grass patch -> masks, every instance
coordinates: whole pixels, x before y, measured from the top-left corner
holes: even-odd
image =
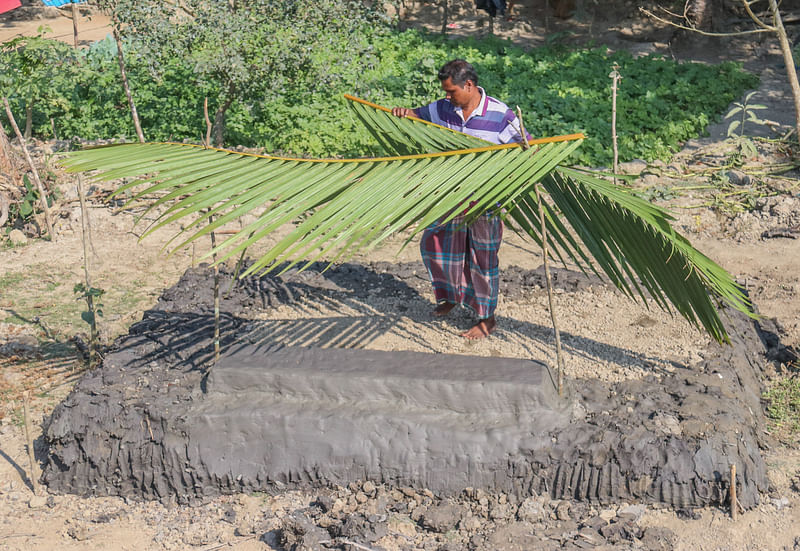
[[[18,285],[20,283],[25,280],[25,275],[20,272],[13,272],[15,273],[10,273],[0,276],[0,290],[6,291],[7,290]]]
[[[800,375],[794,374],[788,377],[780,379],[763,395],[768,402],[766,413],[774,427],[774,431],[779,438],[793,440],[800,436]]]

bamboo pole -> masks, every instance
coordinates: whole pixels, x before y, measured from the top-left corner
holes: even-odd
[[[219,269],[217,262],[217,256],[214,252],[212,256],[213,262],[214,284],[214,359],[215,363],[219,360],[220,350],[220,295],[219,290],[220,286]],[[216,237],[214,231],[211,231],[210,234],[212,250],[216,248]],[[213,215],[209,219],[209,224],[213,224]]]
[[[55,241],[55,235],[49,208],[47,201],[47,195],[39,176],[38,172],[27,148],[26,142],[17,124],[10,107],[7,97],[3,96],[3,101],[8,118],[16,134],[22,148],[25,157],[33,176],[36,185],[39,192],[41,202],[44,213],[49,237],[51,241]]]
[[[618,147],[616,127],[617,111],[617,95],[618,83],[621,77],[618,71],[619,67],[618,63],[614,63],[612,67],[612,71],[609,76],[612,80],[612,118],[611,125],[613,154],[613,172],[614,176],[613,180],[615,185],[617,182],[616,176],[618,171]]]
[[[738,504],[736,486],[736,465],[731,463],[730,468],[730,490],[729,494],[730,502],[730,510],[731,518],[734,522],[737,520],[738,512]]]
[[[23,412],[25,429],[25,433],[30,470],[30,478],[34,494],[38,495],[40,494],[38,481],[38,470],[35,458],[29,409],[29,391],[23,391]]]
[[[560,332],[558,328],[557,319],[555,312],[552,290],[552,286],[547,257],[548,256],[547,243],[547,233],[544,209],[544,204],[541,199],[538,183],[535,187],[540,218],[543,256],[543,262],[545,273],[546,288],[548,296],[550,313],[555,335],[556,347],[557,375],[557,383],[558,395],[563,397],[563,359],[560,340]],[[517,105],[517,114],[519,125],[519,131],[523,149],[528,150],[530,146],[526,138],[526,132],[523,121],[521,109]]]
[[[537,202],[539,205],[539,212],[541,227],[543,256],[543,260],[550,313],[555,335],[557,367],[557,381],[558,395],[563,397],[563,366],[564,364],[561,345],[560,336],[553,297],[551,277],[549,269],[547,243],[547,233],[544,204],[541,199],[540,192],[540,186],[538,183],[535,188],[536,190]]]
[[[214,359],[215,364],[219,360],[220,348],[220,311],[219,288],[219,268],[217,264],[217,257],[216,252],[212,253],[214,280]],[[207,128],[205,142],[206,148],[210,147],[210,143],[212,127],[208,113],[208,100],[206,96],[204,99],[204,116]],[[211,230],[210,236],[212,251],[216,248],[216,238],[215,231]],[[213,214],[208,219],[209,225],[213,224]]]
[[[93,296],[91,292],[92,286],[89,265],[89,246],[88,248],[89,236],[88,211],[86,205],[81,176],[79,173],[77,181],[77,190],[80,202],[81,214],[81,230],[84,259],[84,269],[86,292],[86,297],[88,309],[91,315],[89,351],[89,366],[91,367],[95,364],[97,343],[97,335],[96,312]]]

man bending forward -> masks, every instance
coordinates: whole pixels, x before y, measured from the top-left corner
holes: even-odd
[[[470,339],[480,339],[490,334],[495,328],[494,312],[497,307],[499,275],[498,253],[502,238],[503,224],[498,215],[489,213],[483,215],[469,226],[465,226],[463,214],[444,224],[435,223],[424,231],[420,244],[421,254],[433,285],[437,305],[433,312],[433,316],[446,316],[457,303],[467,306],[477,314],[478,322],[461,336]],[[505,104],[488,95],[478,84],[478,76],[472,65],[460,58],[445,64],[437,74],[446,98],[416,109],[394,107],[391,112],[398,117],[413,116],[497,144],[521,142],[516,115]]]

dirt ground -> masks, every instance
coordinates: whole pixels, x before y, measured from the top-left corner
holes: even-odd
[[[34,496],[30,488],[21,403],[22,390],[30,390],[34,439],[41,435],[41,422],[68,392],[82,369],[71,337],[86,331],[72,287],[84,278],[79,212],[74,177],[61,174],[56,184],[63,194],[57,207],[56,242],[28,238],[21,243],[0,242],[0,550],[65,549],[162,549],[241,550],[280,549],[277,529],[286,518],[310,506],[318,494],[290,492],[274,495],[243,495],[217,499],[198,507],[166,507],[158,503],[135,503],[117,498],[80,498],[73,496]],[[672,209],[678,229],[746,286],[761,314],[778,321],[784,345],[800,349],[800,189],[796,171],[769,175],[797,161],[782,145],[757,140],[760,154],[732,172],[728,166],[736,146],[721,141],[724,124],[710,127],[710,137],[693,140],[668,164],[627,162],[624,169],[639,175],[635,189]],[[560,293],[555,297],[563,333],[570,335],[566,345],[568,377],[596,376],[612,380],[639,376],[656,365],[696,362],[709,340],[682,320],[630,301],[599,283],[575,293]],[[428,317],[430,302],[404,306],[383,300],[377,288],[374,307],[368,312],[346,304],[310,304],[279,308],[268,315],[283,327],[306,320],[366,322],[380,328],[359,344],[368,348],[438,351],[481,355],[531,357],[553,362],[546,297],[542,290],[521,301],[501,301],[498,311],[499,330],[486,340],[471,344],[456,335],[472,321],[463,312],[441,321]],[[732,522],[726,510],[714,507],[685,512],[648,505],[635,519],[641,530],[664,529],[670,538],[629,541],[629,548],[696,550],[800,550],[800,442],[778,442],[765,452],[772,489],[760,505]],[[103,201],[110,188],[92,187],[90,191],[92,285],[106,290],[100,332],[105,343],[122,333],[206,250],[207,244],[166,257],[161,250],[175,228],[164,228],[140,242],[141,225],[134,227],[134,219],[142,210],[119,210]],[[611,27],[598,17],[583,15],[570,28],[588,39],[639,52],[658,51],[684,59],[737,59],[762,75],[762,85],[755,99],[770,106],[764,117],[776,123],[772,128],[753,129],[771,138],[785,134],[792,119],[787,87],[780,78],[780,58],[771,42],[705,43],[693,50],[671,43],[672,32],[633,18]],[[494,31],[526,45],[535,45],[567,27],[551,15],[546,19],[537,3],[519,5],[513,21],[496,21]],[[428,538],[410,513],[389,518],[389,533],[374,549],[460,549]],[[50,26],[57,37],[72,42],[72,23],[68,18],[39,10],[44,19],[0,19],[0,40],[33,33],[42,22]],[[532,244],[508,232],[501,253],[501,266],[539,267],[542,257]],[[497,521],[496,538],[472,546],[478,549],[524,549],[524,537],[515,523]],[[485,33],[487,18],[457,4],[450,18],[453,34]],[[396,255],[398,240],[358,261],[417,261],[417,251],[413,246]],[[416,4],[407,18],[408,25],[440,27],[440,13],[431,4]],[[80,22],[82,42],[102,38],[108,33],[98,15]],[[284,331],[297,344],[336,345],[330,334]],[[565,523],[622,513],[623,506],[583,508]],[[341,489],[337,497],[356,510],[362,502],[358,489]],[[59,144],[38,144],[38,156],[55,168],[52,151]],[[792,367],[776,362],[776,373]],[[555,503],[552,523],[560,522]]]

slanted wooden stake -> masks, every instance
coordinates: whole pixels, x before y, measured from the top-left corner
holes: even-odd
[[[51,241],[55,241],[55,234],[53,228],[49,207],[47,201],[47,195],[35,165],[28,151],[26,142],[17,124],[12,112],[7,98],[3,96],[3,101],[8,118],[16,134],[22,148],[25,157],[33,176],[36,185],[39,192],[42,208],[44,212],[49,237]]]
[[[540,185],[536,184],[536,190],[537,202],[539,206],[543,255],[543,260],[550,313],[555,335],[557,364],[557,383],[559,396],[563,396],[563,359],[560,338],[560,332],[558,328],[557,320],[553,297],[551,277],[549,269],[547,243],[547,234],[544,203],[542,202],[540,192]]]
[[[614,184],[616,184],[616,177],[618,169],[618,146],[616,128],[617,102],[617,97],[618,83],[621,78],[619,71],[618,73],[619,65],[615,62],[612,67],[612,71],[609,76],[612,80],[612,118],[611,125],[613,154],[613,164]]]
[[[29,409],[29,391],[23,391],[23,410],[25,430],[26,442],[28,450],[28,454],[30,469],[30,478],[33,488],[34,494],[39,496],[38,470],[35,458]]]
[[[729,494],[730,500],[730,505],[731,519],[736,522],[738,513],[738,504],[736,488],[736,465],[731,463],[730,470],[730,490]]]
[[[540,217],[543,260],[547,293],[549,302],[549,308],[555,336],[556,346],[557,372],[557,384],[559,397],[563,395],[563,359],[560,340],[560,332],[558,328],[556,314],[554,305],[551,280],[548,261],[547,239],[547,233],[544,204],[542,201],[539,189],[540,185],[536,184],[535,188]],[[530,146],[527,140],[525,127],[523,122],[521,109],[517,105],[517,115],[519,122],[520,135],[522,139],[522,145],[523,149],[528,150]]]

